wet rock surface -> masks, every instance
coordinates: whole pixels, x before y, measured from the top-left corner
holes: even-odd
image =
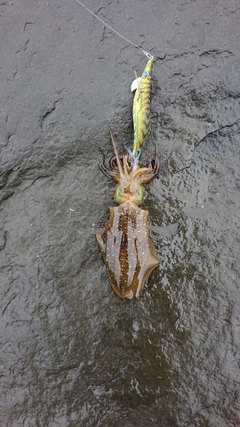
[[[109,157],[112,153],[108,129],[109,123],[120,148],[125,141],[131,147],[133,139],[131,82],[134,67],[140,75],[147,59],[136,49],[105,28],[74,1],[24,1],[5,1],[0,4],[1,61],[0,68],[1,105],[0,118],[1,145],[0,162],[1,192],[0,229],[1,372],[0,425],[10,427],[51,426],[57,427],[100,426],[235,427],[240,424],[240,306],[239,285],[240,199],[239,195],[240,123],[239,89],[240,67],[240,10],[238,1],[138,1],[87,2],[88,6],[117,30],[155,55],[151,110],[151,127],[142,154],[143,159],[152,153],[156,146],[162,162],[161,177],[147,187],[147,197],[143,207],[149,211],[151,237],[160,259],[160,266],[152,274],[141,297],[135,301],[122,301],[111,290],[95,238],[95,226],[106,221],[109,206],[113,205],[113,184],[100,174],[97,166],[100,143]]]

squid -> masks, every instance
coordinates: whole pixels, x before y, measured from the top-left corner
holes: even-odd
[[[156,153],[148,157],[146,167],[139,167],[138,159],[125,145],[123,153],[119,154],[111,130],[110,134],[115,155],[110,160],[109,167],[106,166],[104,153],[102,150],[99,162],[99,168],[106,177],[116,182],[114,200],[120,206],[110,207],[110,215],[104,227],[101,227],[96,230],[96,239],[103,256],[107,271],[110,284],[117,295],[122,298],[132,299],[138,297],[142,292],[145,284],[150,274],[159,264],[159,259],[149,235],[148,222],[148,218],[149,212],[140,208],[139,205],[143,202],[144,196],[144,191],[143,184],[148,183],[155,178],[159,178],[160,161]]]

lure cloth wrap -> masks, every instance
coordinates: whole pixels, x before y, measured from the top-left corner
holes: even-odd
[[[153,59],[150,59],[147,63],[143,73],[140,81],[139,81],[137,89],[134,96],[133,105],[133,113],[134,135],[133,154],[135,157],[138,155],[138,151],[143,143],[149,128],[150,118],[150,100],[151,82]]]

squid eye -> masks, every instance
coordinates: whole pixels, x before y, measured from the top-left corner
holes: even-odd
[[[143,201],[143,188],[141,185],[136,192],[135,195],[137,204],[141,204]]]
[[[144,71],[143,76],[144,77],[148,77],[149,76],[149,72],[148,71]]]
[[[115,191],[114,200],[115,198],[116,203],[117,203],[121,204],[123,200],[123,195],[122,190],[120,185],[117,185]]]

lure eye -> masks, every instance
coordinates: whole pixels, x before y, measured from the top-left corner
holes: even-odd
[[[148,77],[149,75],[148,71],[144,71],[143,76],[144,77]]]

